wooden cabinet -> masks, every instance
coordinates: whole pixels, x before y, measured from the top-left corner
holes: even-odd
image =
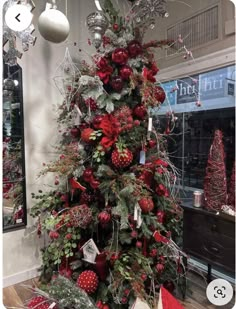
[[[234,217],[222,215],[223,214],[215,214],[201,208],[195,208],[190,203],[182,205],[184,210],[183,229],[183,248],[186,253],[201,260],[205,261],[208,265],[208,270],[209,280],[210,282],[210,276],[211,266],[216,266],[223,270],[230,273],[234,273],[235,269],[235,228]]]

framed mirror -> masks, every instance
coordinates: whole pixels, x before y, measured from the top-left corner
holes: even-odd
[[[22,227],[26,225],[26,200],[25,177],[25,166],[24,143],[24,133],[23,110],[23,95],[22,72],[22,68],[18,65],[11,66],[3,62],[3,100],[2,109],[3,117],[2,128],[3,132],[2,149],[3,162],[2,166],[3,170],[2,186],[3,190],[2,194],[3,198],[3,231],[7,231],[11,229]]]

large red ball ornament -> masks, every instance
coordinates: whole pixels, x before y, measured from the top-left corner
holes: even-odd
[[[79,276],[77,280],[77,286],[84,290],[86,293],[91,294],[95,292],[97,290],[98,286],[98,278],[95,272],[94,272],[90,270],[86,270],[88,271],[83,271]]]
[[[111,85],[113,89],[117,92],[121,92],[122,88],[123,90],[123,84],[124,86],[122,78],[119,76],[115,76],[113,77],[112,77],[111,81]]]
[[[156,86],[154,89],[154,96],[157,101],[161,103],[163,103],[164,102],[166,97],[165,92],[163,88],[159,86]]]
[[[127,63],[129,55],[126,49],[122,48],[118,48],[114,50],[112,54],[112,61],[120,65],[123,65]]]
[[[123,66],[120,70],[120,75],[123,80],[128,80],[131,75],[133,71],[131,67],[127,65]]]
[[[140,119],[143,120],[147,114],[147,110],[146,106],[142,104],[137,104],[139,105],[136,105],[133,111],[134,115]]]
[[[134,40],[130,42],[129,43],[127,48],[130,56],[131,57],[133,58],[141,54],[142,52],[142,45],[140,44],[141,43],[135,40]]]
[[[154,209],[154,204],[152,199],[150,198],[145,198],[145,197],[139,200],[139,205],[142,210],[143,213],[148,213]]]

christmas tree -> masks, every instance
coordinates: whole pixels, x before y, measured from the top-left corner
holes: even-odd
[[[222,205],[226,205],[227,201],[227,185],[225,164],[224,159],[225,161],[225,155],[223,141],[223,135],[220,130],[216,130],[214,135],[214,139],[209,152],[205,178],[204,181],[204,185],[205,205],[209,210],[217,211],[221,210]]]
[[[158,72],[152,49],[169,45],[165,41],[142,43],[143,29],[134,27],[132,22],[120,17],[110,1],[105,1],[104,15],[101,16],[108,24],[100,47],[97,36],[94,42],[97,48],[92,64],[82,63],[81,73],[66,79],[63,84],[68,83],[66,91],[67,98],[61,106],[58,121],[61,134],[61,142],[58,148],[58,159],[45,165],[41,175],[51,172],[55,172],[55,190],[32,195],[37,201],[31,212],[32,216],[39,218],[37,231],[39,236],[45,231],[51,239],[42,252],[43,263],[41,281],[50,281],[55,270],[61,275],[74,280],[76,288],[84,290],[98,308],[130,308],[138,298],[146,302],[153,309],[157,303],[157,295],[162,285],[172,292],[178,288],[183,292],[185,279],[184,254],[177,245],[181,235],[181,211],[175,187],[176,171],[168,157],[164,135],[153,126],[153,120],[165,99],[165,93],[155,77]],[[73,99],[68,106],[68,96]]]
[[[234,210],[235,208],[235,161],[234,163],[231,176],[229,185],[228,194],[228,202],[227,204],[231,206]]]

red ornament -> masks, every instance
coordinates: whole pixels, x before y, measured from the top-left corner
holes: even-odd
[[[141,241],[137,241],[136,244],[137,249],[138,248],[142,248],[142,242]]]
[[[105,304],[104,304],[102,308],[103,309],[110,309],[109,305]]]
[[[115,90],[117,92],[121,92],[122,88],[123,90],[123,84],[124,86],[122,78],[119,76],[113,76],[110,83],[114,91]]]
[[[126,49],[122,48],[118,48],[114,50],[112,54],[112,61],[120,65],[125,65],[127,63],[129,55]]]
[[[109,64],[106,58],[101,57],[99,61],[96,63],[98,68],[98,69],[96,73],[103,82],[104,84],[108,84],[110,77],[113,71],[113,69]]]
[[[157,144],[156,140],[151,139],[151,140],[148,141],[149,147],[152,148],[156,146]]]
[[[90,270],[86,270],[88,271],[83,271],[79,276],[77,280],[77,285],[87,293],[90,294],[92,294],[97,290],[98,286],[98,278],[95,272],[94,272]]]
[[[174,281],[168,280],[166,280],[163,284],[164,288],[166,289],[171,293],[173,293],[174,289],[175,291],[175,286],[173,282]]]
[[[93,169],[91,168],[86,168],[83,173],[82,177],[85,182],[90,182],[93,178]]]
[[[30,309],[47,309],[49,308],[51,304],[50,303],[47,299],[48,298],[46,298],[42,296],[36,296],[32,298],[27,305],[27,308]],[[52,308],[56,309],[59,307],[55,306]]]
[[[142,47],[140,43],[141,42],[139,42],[135,40],[134,40],[130,42],[129,43],[127,48],[130,56],[131,57],[133,58],[141,54],[142,52]]]
[[[148,213],[154,209],[154,204],[152,199],[150,198],[145,198],[145,197],[139,200],[140,209],[141,208],[143,213]]]
[[[139,105],[136,105],[133,111],[134,115],[140,119],[143,120],[145,117],[147,113],[147,109],[146,109],[145,105],[141,104],[137,104]]]
[[[111,220],[111,214],[110,214],[106,211],[105,210],[101,212],[98,214],[98,219],[101,224],[106,224],[110,222]]]
[[[96,117],[94,117],[92,122],[93,126],[95,129],[99,129],[100,128],[100,124],[103,118],[103,115],[98,115],[100,114],[96,115],[94,116]]]
[[[161,103],[163,103],[165,100],[166,96],[165,92],[163,88],[159,86],[155,86],[154,91],[154,96],[157,101]]]
[[[124,66],[120,69],[120,75],[123,80],[128,80],[129,78],[133,72],[133,70],[130,66],[126,65]]]
[[[154,248],[150,251],[149,255],[152,257],[156,257],[158,253],[158,250],[155,248]]]
[[[147,278],[147,275],[145,274],[141,274],[141,278],[144,282]]]
[[[70,132],[72,136],[76,138],[77,136],[78,138],[79,133],[79,129],[76,127],[75,127],[71,129]]]
[[[87,143],[91,143],[94,141],[90,139],[91,135],[94,131],[92,128],[87,128],[83,130],[81,134],[81,140]]]
[[[131,232],[131,237],[133,238],[137,238],[138,236],[138,232],[134,230]]]
[[[157,194],[157,195],[162,196],[168,197],[169,195],[167,188],[162,184],[161,184],[157,185],[157,186],[155,190]]]
[[[113,23],[113,29],[114,31],[118,31],[119,30],[119,26],[116,22],[114,25]]]
[[[159,263],[156,265],[156,269],[158,273],[159,273],[163,272],[164,268],[165,268],[163,264]]]
[[[164,211],[160,210],[159,211],[158,210],[156,214],[157,218],[157,221],[162,224],[164,223],[165,213]]]
[[[127,148],[121,151],[120,151],[117,149],[113,150],[112,155],[112,162],[115,167],[120,168],[124,168],[128,166],[132,163],[133,157],[133,156],[132,152],[128,149]]]

